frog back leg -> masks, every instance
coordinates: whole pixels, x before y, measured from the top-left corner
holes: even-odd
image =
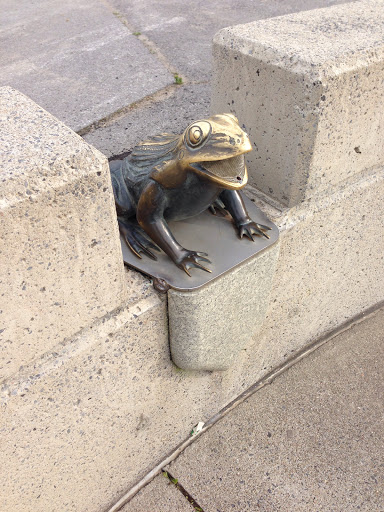
[[[124,170],[126,167],[126,160],[110,162],[110,169],[112,185],[114,195],[117,214],[117,218],[120,232],[124,238],[126,243],[133,253],[140,258],[142,253],[153,259],[157,259],[152,250],[159,250],[159,248],[146,237],[144,231],[137,225],[136,218],[136,202],[134,196],[127,186],[127,181],[124,176]]]
[[[136,205],[134,199],[125,182],[123,172],[123,168],[124,160],[117,160],[110,162],[110,169],[111,179],[117,214],[119,216],[123,216],[127,218],[135,216],[136,212]]]

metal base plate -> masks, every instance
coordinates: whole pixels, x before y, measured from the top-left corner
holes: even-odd
[[[249,216],[256,222],[270,227],[272,231],[268,231],[269,239],[262,237],[256,237],[254,242],[245,237],[240,240],[236,232],[230,215],[224,217],[219,214],[214,215],[208,210],[197,216],[181,221],[170,222],[169,227],[175,238],[186,249],[207,253],[212,264],[203,264],[212,270],[212,274],[196,268],[190,268],[191,277],[177,267],[169,257],[163,252],[154,251],[158,259],[154,261],[143,254],[140,260],[127,246],[121,235],[121,241],[124,263],[152,277],[165,280],[171,288],[181,291],[191,291],[203,286],[247,260],[276,242],[279,236],[278,228],[243,194],[242,194]]]

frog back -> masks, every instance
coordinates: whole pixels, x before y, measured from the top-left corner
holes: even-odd
[[[155,168],[170,160],[177,158],[177,149],[180,139],[179,135],[165,133],[152,137],[137,145],[129,156],[125,158],[122,164],[122,174],[127,187],[138,200],[150,177]]]

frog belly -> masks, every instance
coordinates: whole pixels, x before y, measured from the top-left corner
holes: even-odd
[[[176,191],[167,191],[168,199],[168,206],[164,212],[164,218],[167,220],[183,220],[199,214],[207,209],[217,198],[221,192],[222,189],[209,182],[205,182],[202,187],[200,182],[197,186],[186,186]]]

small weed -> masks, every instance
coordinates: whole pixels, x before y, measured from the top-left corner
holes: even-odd
[[[162,475],[166,478],[172,483],[175,485],[177,485],[178,481],[178,479],[173,477],[172,476],[167,473],[169,472],[163,471],[162,470]]]
[[[193,507],[196,512],[204,512],[203,510],[189,494],[184,488],[181,484],[178,483],[178,479],[173,477],[171,474],[165,471],[162,471],[162,475],[166,477],[184,496]]]
[[[184,82],[183,81],[182,77],[179,76],[178,73],[176,73],[174,74],[175,84],[180,85]]]
[[[133,32],[133,35],[136,36],[140,36],[141,34],[141,32],[137,31],[139,32]]]

